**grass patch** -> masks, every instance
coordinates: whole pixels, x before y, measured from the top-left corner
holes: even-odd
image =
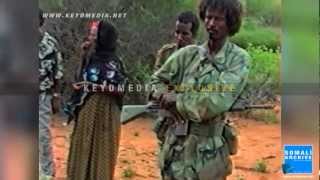
[[[236,180],[245,180],[245,177],[242,175],[237,175],[236,178]]]
[[[239,46],[246,49],[250,46],[250,44],[254,46],[265,46],[270,49],[275,50],[279,48],[281,43],[280,38],[280,32],[276,31],[274,28],[261,25],[259,21],[258,21],[253,18],[246,18],[244,21],[243,25],[240,30],[236,35],[231,38],[231,41],[238,45]]]
[[[127,178],[131,178],[135,175],[135,171],[130,167],[127,167],[127,168],[123,170],[122,175],[122,177]]]
[[[279,121],[277,117],[275,112],[272,110],[254,110],[250,111],[246,114],[246,118],[258,120],[256,121],[262,121],[268,124],[277,124]]]
[[[267,172],[267,165],[265,161],[263,160],[257,160],[253,168],[255,171],[264,173]]]

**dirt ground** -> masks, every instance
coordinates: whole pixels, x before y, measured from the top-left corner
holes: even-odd
[[[264,122],[248,119],[233,118],[233,120],[240,133],[240,149],[237,155],[232,157],[234,166],[233,173],[228,178],[228,180],[276,180],[281,179],[281,154],[280,123],[274,124],[267,124]],[[115,176],[115,180],[124,180],[128,179],[137,180],[159,180],[159,171],[157,167],[157,143],[156,138],[151,130],[152,122],[148,119],[141,118],[122,127],[122,129],[118,161]],[[56,165],[57,175],[57,180],[61,180],[66,179],[66,162],[70,138],[69,136],[72,130],[72,125],[65,127],[60,119],[55,118],[52,130],[53,136],[53,148]],[[266,167],[266,172],[258,172],[253,168],[256,164],[258,160],[263,160]]]

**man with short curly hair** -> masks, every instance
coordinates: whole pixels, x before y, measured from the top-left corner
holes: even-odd
[[[204,23],[208,35],[208,40],[202,45],[191,45],[179,50],[169,57],[167,61],[152,77],[151,83],[156,89],[151,95],[151,99],[157,99],[160,103],[161,108],[176,112],[170,116],[165,115],[165,121],[173,121],[165,135],[164,142],[159,155],[159,161],[162,178],[166,180],[224,180],[232,171],[232,164],[230,156],[236,154],[237,148],[237,135],[235,129],[231,126],[226,118],[226,114],[233,106],[242,92],[246,84],[249,71],[249,64],[250,58],[247,52],[229,41],[228,37],[237,33],[240,27],[242,10],[239,0],[202,0],[199,7],[199,14],[201,19]],[[168,89],[167,84],[176,85],[176,87],[186,86],[189,88],[176,88],[174,92]],[[220,90],[227,86],[233,86],[232,90]],[[221,87],[217,89],[211,87],[217,87],[217,86]],[[201,87],[207,87],[202,91]]]

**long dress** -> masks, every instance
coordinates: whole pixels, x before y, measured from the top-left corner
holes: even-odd
[[[71,139],[71,145],[69,155],[67,174],[68,176],[68,180],[113,180],[114,170],[117,158],[120,135],[120,109],[115,97],[101,93],[95,93],[97,94],[90,95],[79,111]]]

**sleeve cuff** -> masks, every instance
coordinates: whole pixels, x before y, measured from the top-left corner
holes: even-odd
[[[176,108],[179,113],[183,112],[183,105],[184,107],[183,103],[183,99],[182,101],[183,97],[183,94],[178,94],[177,97],[176,104]]]

